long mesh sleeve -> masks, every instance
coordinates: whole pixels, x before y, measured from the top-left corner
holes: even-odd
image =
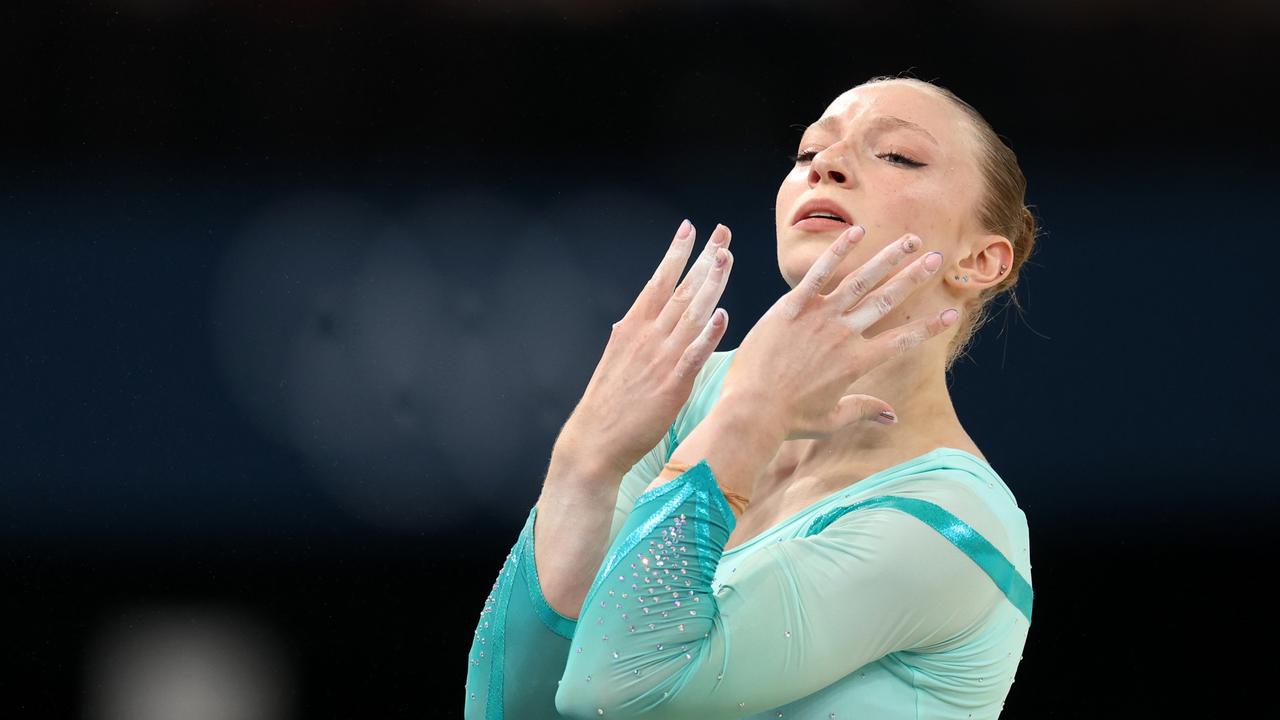
[[[576,621],[557,612],[546,601],[539,583],[534,555],[534,531],[537,509],[536,504],[531,510],[486,599],[476,629],[470,653],[466,686],[465,719],[470,720],[537,720],[560,717],[555,710],[554,699],[568,653]],[[636,497],[660,471],[670,450],[672,437],[671,432],[627,472],[622,480],[612,522],[609,541],[613,540],[634,504]]]
[[[611,546],[584,603],[554,704],[566,718],[651,717],[665,720],[738,718],[768,710],[809,695],[888,653],[947,641],[975,625],[1003,596],[978,566],[933,529],[908,514],[886,507],[871,507],[843,515],[815,534],[776,543],[751,554],[720,587],[713,589],[716,567],[736,522],[705,459],[671,481],[641,495]]]

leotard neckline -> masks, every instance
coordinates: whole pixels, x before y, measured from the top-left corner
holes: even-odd
[[[920,464],[946,454],[957,454],[968,458],[977,463],[986,471],[998,478],[994,470],[989,464],[970,452],[959,448],[941,446],[930,451],[877,471],[857,481],[830,493],[773,525],[739,545],[723,552],[722,557],[730,555],[754,545],[773,534],[776,530],[812,513],[815,509],[828,503],[834,499],[846,494],[851,488],[869,483],[873,484],[883,478],[915,465]]]

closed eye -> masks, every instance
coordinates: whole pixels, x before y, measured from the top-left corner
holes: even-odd
[[[895,152],[878,154],[877,157],[899,164],[909,167],[922,167],[926,164],[917,161]]]
[[[899,153],[892,152],[878,154],[876,157],[887,160],[889,162],[907,167],[917,168],[926,166],[928,164],[916,161]],[[812,150],[799,153],[795,155],[789,155],[788,158],[795,164],[799,164],[805,162],[809,162],[816,156],[817,152]]]

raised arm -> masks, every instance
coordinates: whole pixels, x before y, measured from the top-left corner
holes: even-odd
[[[541,494],[503,566],[482,611],[468,669],[466,717],[489,719],[554,717],[554,681],[561,672],[578,610],[612,537],[635,498],[661,468],[672,440],[672,419],[683,415],[725,330],[725,315],[715,309],[731,265],[728,228],[718,224],[701,255],[679,286],[675,286],[694,242],[695,230],[686,219],[656,271],[623,319],[615,323],[602,357],[580,401],[558,437]]]
[[[706,375],[706,365],[725,330],[724,316],[715,307],[731,268],[728,228],[718,225],[683,281],[675,286],[696,234],[686,219],[669,250],[625,317],[614,325],[608,344],[582,398],[561,432],[537,506],[535,554],[547,601],[561,614],[575,618],[609,541],[618,502],[619,478],[646,452],[688,406],[688,401]],[[633,490],[626,506],[640,493]]]
[[[539,506],[533,506],[484,603],[470,649],[466,688],[465,717],[469,720],[531,719],[536,720],[558,718],[553,699],[569,652],[569,646],[576,624],[576,612],[564,613],[549,601],[536,557],[535,529]],[[616,503],[590,509],[597,517],[585,520],[599,524],[603,529],[599,548],[584,547],[584,556],[601,556],[633,506],[637,494],[661,467],[671,448],[669,434],[637,463],[618,483],[614,482]],[[578,571],[592,579],[595,565]],[[579,507],[578,512],[588,512],[587,508]]]
[[[566,618],[577,619],[585,595],[594,577],[593,569],[599,566],[616,529],[615,524],[634,502],[634,497],[628,498],[619,492],[621,478],[612,474],[608,468],[591,465],[589,461],[558,466],[554,457],[543,488],[531,515],[534,526],[530,531],[540,542],[531,542],[543,594],[550,608]],[[665,439],[628,473],[632,480],[661,467],[669,439]]]

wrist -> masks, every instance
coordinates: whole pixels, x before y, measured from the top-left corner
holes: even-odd
[[[788,433],[776,419],[773,414],[764,410],[769,405],[759,398],[739,393],[731,393],[720,398],[713,407],[711,412],[728,432],[740,433],[744,438],[749,438],[753,444],[762,448],[770,448],[774,454],[787,437]]]
[[[722,489],[749,500],[754,492],[755,481],[776,454],[784,438],[775,426],[750,413],[750,406],[744,403],[719,401],[711,412],[676,449],[671,458],[673,462],[691,465],[706,460]]]
[[[623,467],[601,448],[577,440],[575,435],[561,435],[555,444],[551,455],[550,466],[569,476],[590,478],[615,477],[618,482],[630,467]]]
[[[544,498],[549,496],[559,498],[572,497],[578,502],[614,502],[625,471],[616,469],[601,457],[585,453],[562,452],[558,450],[553,452],[541,493]]]

